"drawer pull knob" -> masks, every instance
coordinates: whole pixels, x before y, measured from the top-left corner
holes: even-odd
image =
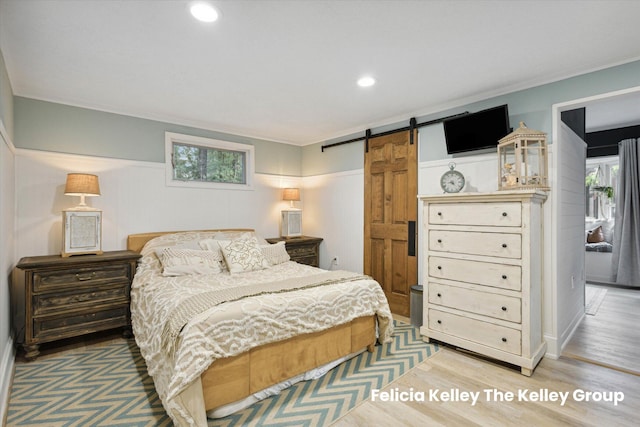
[[[506,343],[507,342],[507,338],[503,337],[502,339],[503,340],[501,341]]]
[[[95,278],[96,274],[96,272],[92,272],[90,275],[82,276],[80,274],[76,274],[76,279],[79,281],[86,281]]]
[[[437,293],[437,297],[441,297],[441,293]]]
[[[438,216],[442,216],[442,213],[440,212],[437,213]]]
[[[502,246],[502,248],[507,248],[507,244],[503,243]]]
[[[437,266],[438,271],[439,270],[442,270],[442,267],[441,266]]]
[[[502,215],[504,217],[508,216],[507,215],[507,212],[503,212]]]
[[[438,243],[442,243],[442,240],[440,239],[437,240]]]
[[[505,279],[506,281],[507,277],[506,275],[502,275],[502,279]]]
[[[501,307],[502,311],[507,311],[507,307],[505,306],[503,306]]]
[[[440,324],[442,323],[441,320],[437,320],[437,323]]]

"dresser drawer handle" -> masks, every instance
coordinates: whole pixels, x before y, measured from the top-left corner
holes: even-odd
[[[442,270],[442,266],[437,266],[438,271],[439,270]]]
[[[507,248],[507,244],[503,243],[502,246],[502,248]]]
[[[96,272],[93,272],[89,275],[85,276],[81,276],[78,274],[76,274],[76,279],[79,281],[86,281],[95,278],[96,274]]]
[[[502,275],[502,279],[505,279],[506,281],[507,277],[506,275]]]
[[[506,311],[505,312],[507,311],[507,307],[505,306],[503,306],[501,307],[502,311]]]
[[[441,320],[437,320],[438,325],[439,324],[442,324],[442,321]]]
[[[503,337],[502,340],[502,342],[506,343],[507,342],[507,338]]]
[[[438,216],[442,216],[442,213],[440,212],[437,213]]]
[[[442,243],[442,240],[440,239],[437,240],[438,243]]]
[[[437,297],[441,297],[441,293],[437,293]]]
[[[507,212],[503,212],[502,215],[504,217],[508,216],[507,215]]]

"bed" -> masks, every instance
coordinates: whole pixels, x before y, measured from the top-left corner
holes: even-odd
[[[206,415],[223,416],[273,392],[273,386],[282,387],[291,378],[301,378],[310,373],[317,374],[319,368],[326,369],[365,350],[372,351],[376,342],[389,342],[393,331],[393,324],[388,304],[380,285],[368,276],[342,271],[327,271],[289,261],[283,245],[270,245],[248,228],[198,231],[145,233],[129,235],[127,247],[142,254],[131,288],[131,318],[135,338],[166,411],[177,425],[206,425]]]

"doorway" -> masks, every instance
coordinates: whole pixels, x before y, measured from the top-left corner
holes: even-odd
[[[605,282],[611,282],[604,276],[596,276],[594,281],[593,271],[599,269],[594,261],[589,258],[590,253],[585,250],[587,239],[589,211],[596,220],[603,216],[612,216],[615,207],[603,192],[596,197],[588,191],[587,184],[589,172],[604,172],[603,178],[607,177],[606,165],[593,167],[585,158],[585,221],[584,225],[585,239],[581,245],[576,245],[573,250],[584,255],[586,259],[582,281],[583,287],[580,297],[585,315],[577,317],[578,323],[566,329],[570,334],[566,341],[562,356],[573,358],[635,374],[640,376],[640,360],[637,356],[640,333],[627,326],[637,324],[640,319],[640,313],[637,308],[640,303],[640,290],[626,289],[614,286],[607,286]],[[586,108],[586,121],[587,133],[640,124],[640,87],[601,95],[564,104],[562,108]],[[576,303],[562,287],[567,284],[557,283],[555,293],[558,313],[572,310]],[[603,273],[611,269],[611,262],[601,263]],[[609,185],[599,185],[601,193]],[[599,309],[593,311],[594,300]]]

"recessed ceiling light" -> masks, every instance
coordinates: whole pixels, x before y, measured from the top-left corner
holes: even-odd
[[[359,79],[358,78],[357,84],[361,87],[368,87],[373,86],[376,82],[374,78],[370,76],[364,76]]]
[[[218,13],[215,8],[209,4],[205,2],[198,2],[192,4],[190,8],[191,14],[197,19],[203,22],[215,22],[218,18]]]

